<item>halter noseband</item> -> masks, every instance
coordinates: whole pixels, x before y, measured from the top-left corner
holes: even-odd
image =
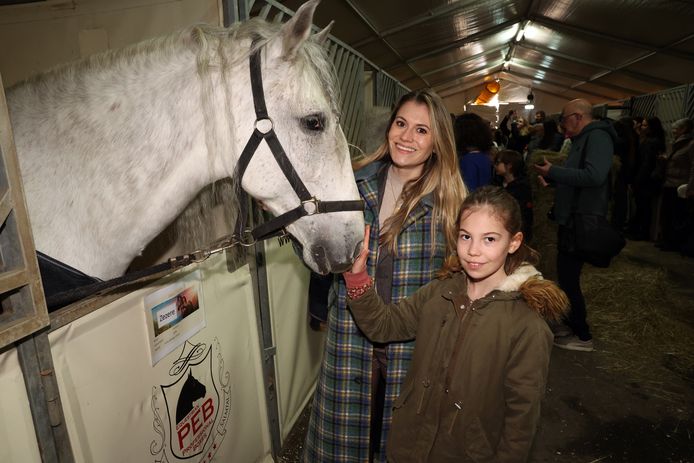
[[[268,114],[265,102],[262,79],[260,56],[261,48],[257,48],[249,57],[251,85],[256,116],[254,130],[243,150],[236,166],[236,177],[240,183],[246,169],[262,140],[265,139],[276,161],[300,200],[300,205],[258,226],[251,231],[252,238],[257,241],[285,233],[284,228],[302,217],[310,215],[343,211],[363,211],[364,206],[362,200],[331,201],[322,201],[311,195],[292,165],[275,133],[273,121]],[[242,197],[239,218],[246,216],[246,198]],[[237,233],[243,237],[243,231],[240,226],[242,219],[237,221]],[[256,39],[251,46],[253,48],[257,42]],[[264,127],[269,124],[269,128]]]

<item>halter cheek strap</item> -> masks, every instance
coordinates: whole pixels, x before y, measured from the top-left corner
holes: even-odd
[[[235,169],[235,177],[240,183],[251,160],[262,140],[266,141],[277,163],[301,202],[300,205],[258,226],[250,232],[254,240],[261,240],[286,233],[285,227],[304,216],[325,213],[344,211],[362,211],[364,207],[362,200],[331,201],[321,201],[311,195],[292,165],[274,131],[274,124],[268,113],[265,102],[262,79],[260,56],[260,47],[250,55],[250,77],[256,118],[254,130],[242,152]],[[242,221],[247,215],[247,198],[244,191],[240,199],[241,207],[237,221],[236,232],[240,237],[244,235]],[[252,48],[257,44],[254,40]]]

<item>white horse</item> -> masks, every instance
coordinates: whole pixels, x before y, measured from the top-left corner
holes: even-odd
[[[323,47],[328,28],[310,39],[310,29],[317,0],[304,3],[291,20],[282,26],[254,19],[225,29],[200,26],[114,52],[109,52],[52,70],[8,90],[8,102],[36,249],[87,274],[104,279],[120,275],[148,243],[175,218],[205,185],[233,175],[240,153],[256,126],[248,59],[252,48],[260,48],[262,79],[267,108],[274,130],[299,178],[310,192],[321,201],[359,200],[346,141],[338,120],[338,99],[332,66]],[[341,272],[350,265],[363,237],[363,215],[358,210],[304,216],[286,228],[302,245],[304,262],[318,273]],[[242,178],[241,187],[276,216],[301,204],[266,143],[261,142]]]

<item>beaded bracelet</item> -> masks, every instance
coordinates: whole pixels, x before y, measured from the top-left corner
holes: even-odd
[[[373,281],[369,281],[369,282],[359,286],[351,288],[347,288],[347,297],[350,299],[356,299],[364,295],[367,290],[373,286]]]

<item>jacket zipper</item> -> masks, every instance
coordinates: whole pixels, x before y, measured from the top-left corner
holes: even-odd
[[[457,356],[458,356],[463,340],[464,340],[468,325],[465,322],[471,312],[474,311],[472,307],[474,303],[470,303],[463,314],[460,323],[461,326],[458,337],[454,346],[454,349],[450,359],[448,371],[447,371],[444,384],[444,392],[448,394],[453,375],[455,372]]]
[[[453,403],[456,409],[456,410],[452,419],[448,430],[448,434],[452,434],[455,423],[458,416],[458,415],[462,409],[462,402],[458,401],[457,401]]]

